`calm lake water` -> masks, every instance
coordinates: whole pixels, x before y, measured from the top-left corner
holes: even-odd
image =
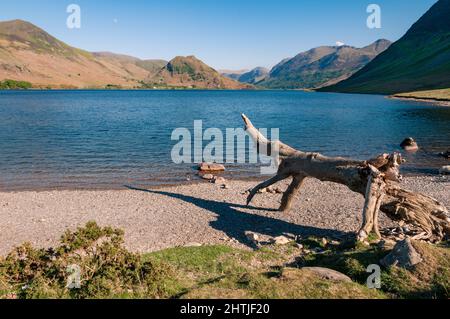
[[[407,162],[403,168],[404,173],[435,174],[439,167],[449,162],[435,154],[450,148],[450,108],[434,106],[422,103],[391,100],[381,96],[311,93],[292,91],[23,91],[19,92],[3,91],[0,95],[0,190],[46,189],[59,188],[121,188],[125,185],[146,186],[186,182],[188,174],[195,180],[193,165],[174,165],[169,154],[176,141],[171,140],[172,129],[183,127],[193,130],[193,120],[203,120],[203,128],[216,127],[220,129],[242,127],[241,113],[246,113],[259,128],[280,128],[281,140],[299,149],[320,152],[326,155],[338,155],[366,159],[381,153],[398,150],[400,142],[407,136],[415,137],[421,147],[419,153],[406,155]],[[236,165],[230,165],[226,175],[230,177],[257,177],[259,172],[255,165]]]

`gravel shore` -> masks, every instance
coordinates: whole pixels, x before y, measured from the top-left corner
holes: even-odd
[[[56,244],[62,233],[67,229],[74,229],[92,220],[103,226],[113,226],[125,230],[126,246],[133,251],[146,252],[177,246],[204,244],[227,244],[244,248],[250,245],[243,232],[251,231],[265,235],[276,236],[286,233],[301,235],[325,235],[338,237],[358,229],[361,223],[361,214],[363,203],[363,197],[350,191],[341,185],[308,179],[290,212],[284,213],[276,211],[282,195],[265,193],[257,195],[250,208],[245,206],[245,191],[255,185],[255,181],[228,181],[229,189],[223,189],[218,185],[205,182],[197,184],[153,189],[132,189],[96,191],[57,191],[0,193],[0,255],[6,255],[13,247],[25,242],[30,242],[37,247],[48,247]],[[422,192],[441,201],[448,207],[450,206],[450,179],[446,177],[406,177],[403,183],[405,188]],[[390,222],[381,214],[381,225],[387,226]],[[279,183],[283,190],[287,183]]]

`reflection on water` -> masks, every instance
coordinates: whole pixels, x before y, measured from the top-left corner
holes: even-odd
[[[433,106],[428,104],[391,100],[381,96],[311,93],[292,91],[52,91],[29,91],[25,92],[0,92],[0,190],[11,190],[45,188],[115,188],[127,184],[146,186],[158,184],[172,184],[186,181],[186,176],[195,174],[191,164],[181,165],[173,164],[170,157],[171,150],[176,141],[171,141],[172,130],[179,127],[185,127],[192,130],[194,120],[203,120],[203,127],[231,128],[242,127],[240,113],[246,113],[259,128],[279,128],[282,141],[302,150],[322,152],[326,155],[336,155],[366,159],[378,154],[399,150],[398,144],[406,137],[411,136],[417,140],[421,149],[416,154],[405,154],[407,161],[402,170],[407,173],[434,173],[443,165],[448,164],[448,160],[435,155],[450,148],[450,108]],[[260,171],[253,165],[236,165],[230,165],[227,175],[235,177],[257,177]]]

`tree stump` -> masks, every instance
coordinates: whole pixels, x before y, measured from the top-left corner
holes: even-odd
[[[419,231],[413,239],[421,239],[435,242],[450,238],[450,218],[447,208],[431,197],[404,189],[400,187],[401,177],[399,168],[403,161],[401,154],[397,153],[381,155],[374,159],[361,161],[337,157],[327,157],[318,153],[304,152],[293,148],[279,141],[270,141],[256,129],[250,120],[243,113],[242,117],[246,127],[246,131],[256,144],[258,152],[267,155],[273,156],[279,164],[277,174],[268,180],[261,183],[250,191],[247,200],[247,206],[259,191],[285,179],[292,178],[290,185],[283,195],[280,210],[285,211],[290,209],[296,194],[301,188],[306,178],[315,178],[321,180],[345,185],[351,190],[364,196],[365,202],[363,209],[363,224],[358,232],[357,239],[364,242],[373,231],[377,238],[381,238],[378,222],[378,215],[380,210],[394,221],[403,221]]]

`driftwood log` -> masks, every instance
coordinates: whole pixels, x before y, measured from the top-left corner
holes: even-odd
[[[364,196],[365,200],[363,211],[363,224],[357,235],[358,240],[365,241],[372,232],[379,238],[381,238],[378,222],[378,215],[380,210],[394,221],[402,221],[418,230],[413,238],[428,240],[434,242],[441,241],[450,237],[450,217],[446,208],[436,200],[428,196],[403,189],[400,185],[401,177],[399,168],[403,160],[399,153],[381,155],[374,159],[363,161],[354,160],[337,157],[329,157],[316,153],[304,152],[295,149],[279,141],[270,141],[256,129],[252,123],[246,116],[242,115],[248,133],[255,143],[260,154],[276,157],[278,161],[278,170],[276,175],[258,185],[250,191],[247,200],[247,206],[259,191],[285,179],[292,178],[292,181],[283,195],[280,208],[281,211],[289,210],[296,195],[299,191],[305,179],[309,177],[324,181],[333,182],[345,185],[351,190]]]

